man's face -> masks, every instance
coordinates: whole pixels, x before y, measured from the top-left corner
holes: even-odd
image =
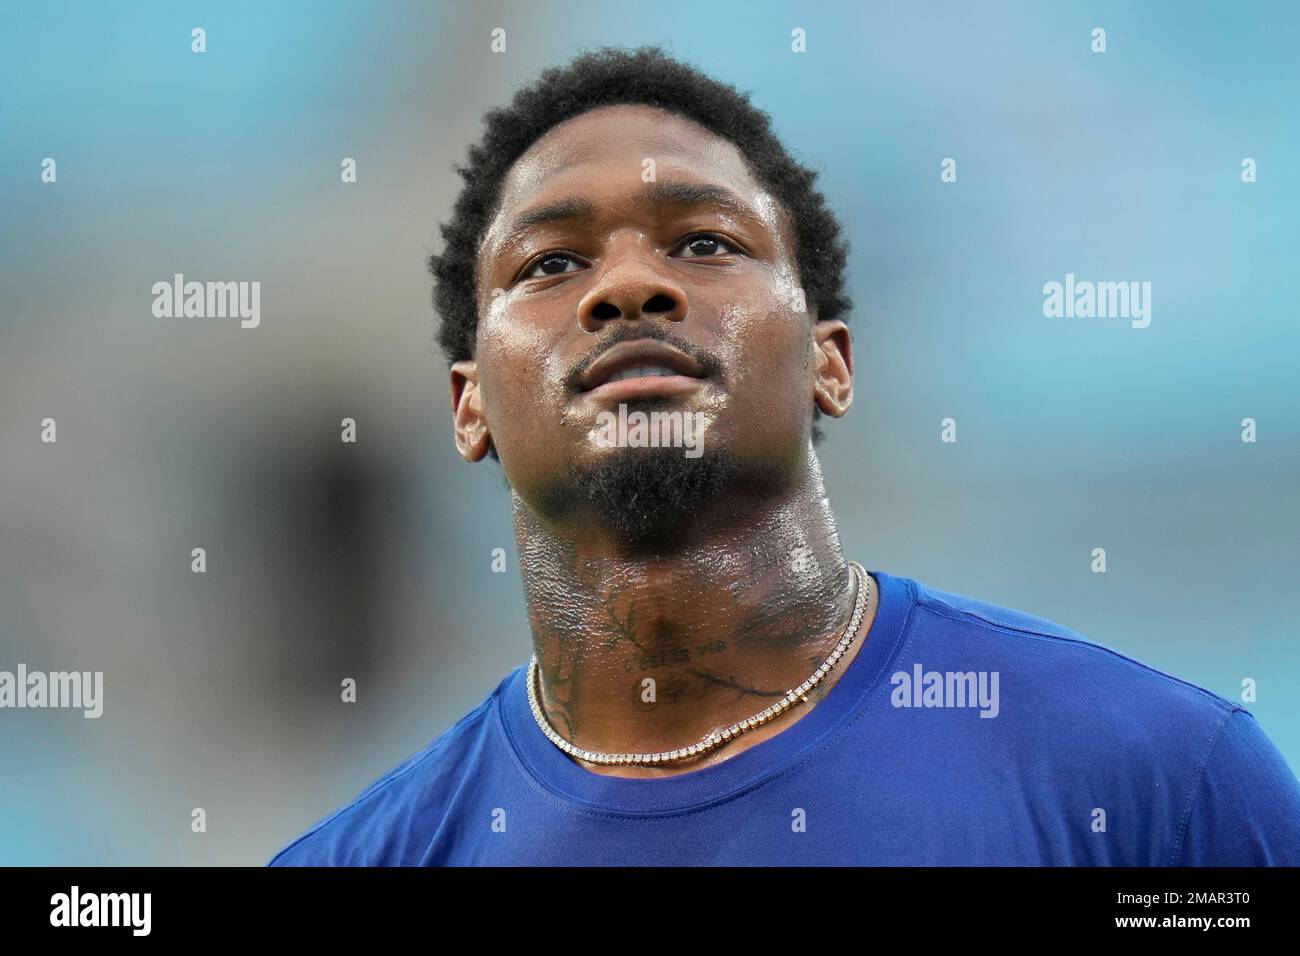
[[[490,437],[514,492],[543,511],[583,477],[599,473],[682,474],[683,448],[610,447],[598,413],[641,410],[689,413],[703,428],[699,466],[707,471],[709,455],[754,474],[796,476],[807,459],[813,401],[831,415],[843,414],[851,398],[848,333],[841,322],[820,323],[803,307],[790,221],[773,197],[751,176],[736,146],[688,120],[645,105],[600,107],[555,126],[518,159],[503,182],[499,206],[478,253],[476,359],[453,366],[452,393],[460,451],[470,461],[482,457]],[[678,374],[627,379],[626,367],[655,366]],[[663,350],[635,355],[637,346]]]

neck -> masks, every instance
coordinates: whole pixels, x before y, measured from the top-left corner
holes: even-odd
[[[856,598],[852,572],[843,556],[815,454],[809,456],[808,467],[789,493],[756,501],[734,495],[744,505],[691,518],[690,528],[657,554],[634,553],[580,520],[546,521],[515,496],[514,517],[534,649],[540,665],[540,701],[550,724],[563,738],[580,747],[600,752],[660,752],[687,746],[763,709],[805,680],[842,638]],[[851,659],[850,653],[817,688],[823,696]],[[601,770],[622,775],[659,775],[665,771]]]

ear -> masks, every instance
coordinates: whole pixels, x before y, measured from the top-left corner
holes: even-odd
[[[486,455],[491,438],[483,407],[476,361],[462,360],[454,363],[450,370],[451,400],[456,447],[459,453],[468,462],[477,462]]]
[[[850,336],[847,326],[840,320],[817,321],[813,327],[815,362],[814,398],[817,406],[826,414],[832,417],[840,417],[846,414],[852,403],[852,357]]]

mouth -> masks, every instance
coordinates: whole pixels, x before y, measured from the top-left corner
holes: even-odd
[[[676,373],[666,368],[652,366],[625,369],[618,372],[608,380],[591,389],[584,390],[584,394],[600,399],[621,400],[640,398],[662,397],[686,394],[700,387],[705,379]]]
[[[700,362],[666,343],[656,340],[643,339],[619,343],[602,354],[578,380],[578,391],[603,399],[627,399],[637,397],[655,397],[685,394],[700,388],[706,380],[706,371]]]

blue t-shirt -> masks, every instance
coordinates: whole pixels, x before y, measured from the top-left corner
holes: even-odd
[[[542,734],[529,709],[522,665],[454,726],[276,854],[271,865],[1300,865],[1300,782],[1248,711],[1224,698],[1131,660],[1044,619],[874,571],[880,604],[864,645],[823,700],[783,731],[718,764],[676,776],[651,779],[600,776],[577,765]]]

